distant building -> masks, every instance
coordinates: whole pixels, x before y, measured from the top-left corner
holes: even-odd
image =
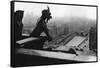
[[[49,28],[49,32],[52,38],[56,38],[57,36],[57,29],[56,25],[54,25]]]
[[[91,27],[89,33],[89,49],[92,50],[97,50],[97,32],[96,27]]]

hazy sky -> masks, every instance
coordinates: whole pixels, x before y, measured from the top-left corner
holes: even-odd
[[[32,15],[33,16],[41,16],[41,12],[43,9],[47,9],[47,5],[50,7],[51,15],[52,13],[53,18],[64,17],[78,17],[91,19],[95,20],[96,18],[96,7],[90,7],[82,6],[78,6],[64,5],[60,5],[48,4],[33,3],[28,3],[16,2],[15,5],[15,11],[18,10],[24,10],[25,11],[24,15],[28,14],[27,13]]]

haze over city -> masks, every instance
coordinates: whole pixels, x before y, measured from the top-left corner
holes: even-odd
[[[46,7],[48,6],[50,7],[50,11],[52,15],[52,19],[50,20],[48,24],[48,28],[52,31],[52,29],[55,33],[54,28],[57,32],[57,29],[62,29],[61,30],[61,31],[59,30],[59,33],[62,33],[66,30],[64,29],[68,29],[68,31],[88,31],[89,28],[95,24],[96,24],[96,7],[83,6],[67,5],[61,5],[49,4],[33,3],[24,3],[16,2],[15,5],[15,11],[20,10],[24,10],[24,15],[23,20],[24,28],[25,30],[29,30],[30,31],[29,33],[35,28],[37,21],[41,15],[41,11],[48,8]]]

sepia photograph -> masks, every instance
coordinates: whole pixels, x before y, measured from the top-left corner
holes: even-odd
[[[11,66],[14,67],[36,66],[50,65],[69,64],[83,63],[98,62],[98,57],[97,34],[97,30],[98,20],[97,13],[98,6],[94,5],[88,5],[72,4],[56,3],[40,2],[22,1],[11,1]]]

